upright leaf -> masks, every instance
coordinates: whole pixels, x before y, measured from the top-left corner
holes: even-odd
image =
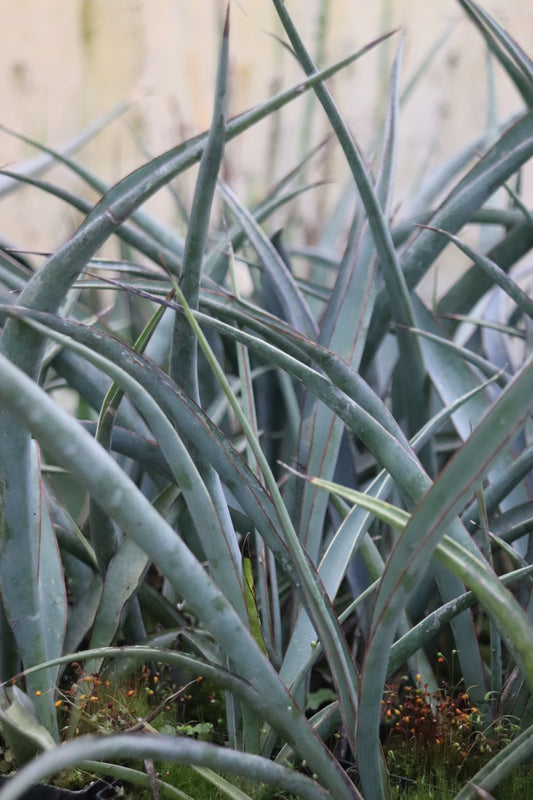
[[[531,408],[530,382],[533,378],[533,362],[529,362],[521,371],[496,402],[427,493],[411,518],[388,562],[377,594],[373,612],[371,635],[366,655],[361,687],[361,702],[358,731],[358,740],[362,782],[366,791],[377,797],[385,797],[382,784],[376,785],[376,777],[379,773],[379,761],[377,751],[379,740],[379,715],[376,710],[381,703],[381,694],[391,645],[398,626],[399,616],[407,601],[408,594],[412,590],[439,542],[448,531],[450,525],[469,495],[473,493],[490,468],[494,459],[525,418]],[[524,645],[526,657],[533,661],[533,643],[528,640]],[[533,683],[533,673],[528,672],[528,678]]]
[[[40,459],[37,445],[34,441],[31,447],[29,472],[31,505],[26,511],[30,521],[29,528],[13,528],[5,514],[0,519],[0,575],[3,602],[10,625],[15,635],[19,654],[24,664],[34,665],[61,655],[66,623],[67,604],[61,563],[55,534],[41,478]],[[28,688],[33,696],[38,692],[36,699],[36,712],[39,719],[54,737],[59,738],[54,704],[58,670],[52,669],[43,675],[30,679]]]

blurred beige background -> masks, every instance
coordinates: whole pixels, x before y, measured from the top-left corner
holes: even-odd
[[[144,161],[146,152],[156,155],[209,125],[220,29],[226,0],[1,0],[0,80],[2,101],[1,123],[51,146],[59,146],[124,100],[133,106],[81,152],[80,161],[111,184]],[[420,180],[421,170],[432,167],[487,129],[487,56],[481,39],[455,0],[287,0],[287,5],[313,53],[322,50],[321,64],[331,63],[392,28],[401,26],[407,34],[402,73],[404,86],[446,30],[450,36],[437,53],[427,73],[402,110],[397,201],[400,205]],[[231,4],[231,115],[240,112],[297,81],[302,74],[273,34],[282,35],[270,0],[235,0]],[[247,201],[256,199],[299,158],[303,147],[321,140],[329,129],[320,108],[315,104],[310,132],[301,130],[306,98],[301,98],[278,118],[261,124],[226,149],[226,177]],[[359,145],[367,153],[382,115],[385,79],[400,39],[399,34],[330,82],[331,89]],[[46,200],[35,190],[25,189],[0,200],[0,237],[22,248],[49,251],[66,239],[82,218],[57,200]],[[522,0],[484,0],[484,6],[533,56],[533,3]],[[334,150],[313,163],[310,177],[332,181],[327,190],[332,203],[348,176],[340,153]],[[494,69],[498,116],[504,118],[521,107],[520,99],[497,65]],[[35,152],[27,145],[0,131],[0,163],[11,169]],[[150,209],[167,222],[174,222],[176,210],[164,191],[150,203]],[[58,167],[49,177],[97,201],[97,197]],[[186,200],[191,197],[192,176],[179,179],[176,186]],[[321,15],[327,16],[327,35],[323,44],[317,41]],[[318,223],[324,199],[318,199],[309,216]]]

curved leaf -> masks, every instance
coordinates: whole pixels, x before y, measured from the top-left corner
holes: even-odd
[[[258,756],[239,752],[188,737],[155,736],[150,734],[139,736],[124,734],[108,737],[81,737],[65,744],[36,759],[7,784],[0,792],[0,800],[18,800],[37,782],[61,770],[75,766],[83,767],[86,760],[91,759],[144,760],[148,759],[188,764],[199,767],[207,767],[220,772],[238,774],[257,782],[267,784],[296,795],[304,800],[332,800],[332,795],[323,789],[313,780],[300,773]],[[356,798],[358,794],[354,788],[352,797]]]
[[[67,605],[62,566],[54,530],[40,473],[40,459],[37,443],[32,441],[28,476],[31,504],[29,508],[20,510],[19,523],[25,514],[29,520],[29,525],[23,529],[12,528],[13,523],[3,511],[0,497],[0,570],[3,604],[11,627],[15,635],[20,657],[29,665],[48,660],[61,653],[66,622]],[[54,689],[57,679],[57,670],[51,670],[35,683],[31,680],[28,688],[32,695],[39,691],[38,717],[54,737],[59,737],[54,706]]]
[[[373,612],[371,635],[367,651],[361,689],[361,706],[358,731],[363,786],[377,791],[374,777],[380,773],[376,753],[379,737],[379,715],[375,712],[381,702],[381,693],[392,641],[398,625],[399,615],[404,607],[410,592],[442,537],[448,532],[449,526],[469,494],[473,492],[490,468],[493,460],[519,426],[531,408],[530,383],[533,377],[533,362],[529,362],[509,385],[476,428],[466,443],[449,463],[419,505],[401,536],[388,562],[377,594]],[[524,667],[533,687],[533,672],[527,658],[533,659],[533,644],[529,633],[522,645],[513,638],[515,649],[525,648]],[[515,630],[508,630],[509,636],[514,636]],[[479,564],[481,570],[482,560],[478,554]]]
[[[461,229],[505,181],[522,167],[533,155],[533,112],[532,110],[509,127],[496,142],[451,191],[426,223],[454,234]],[[408,288],[413,290],[446,246],[445,240],[430,230],[418,230],[413,235],[402,256],[402,268]],[[376,301],[376,312],[373,319],[362,369],[366,371],[382,339],[391,315],[385,294],[382,290]],[[524,232],[520,234],[520,242],[524,242],[524,236],[531,238],[529,226],[524,225]],[[457,311],[456,302],[452,310]]]
[[[186,597],[191,609],[211,632],[223,650],[257,691],[265,694],[272,701],[269,716],[275,728],[297,744],[299,753],[312,764],[323,785],[330,788],[339,800],[358,796],[351,783],[316,736],[303,714],[299,711],[274,670],[227,599],[217,588],[197,560],[110,457],[85,431],[49,398],[27,375],[1,355],[0,361],[3,377],[0,387],[0,406],[7,407],[20,424],[26,425],[58,462],[82,482],[106,511],[146,552],[166,576],[180,596]]]
[[[490,15],[487,11],[474,0],[458,0],[463,9],[482,34],[490,51],[494,54],[505,70],[528,105],[533,106],[533,63],[524,51],[512,38]]]

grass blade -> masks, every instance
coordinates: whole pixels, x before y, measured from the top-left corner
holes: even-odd
[[[359,796],[340,767],[335,763],[302,714],[294,712],[293,701],[253,638],[227,599],[218,589],[195,558],[124,473],[81,427],[63,411],[24,373],[2,356],[0,360],[3,378],[0,388],[0,406],[6,406],[21,424],[26,424],[57,461],[81,481],[106,511],[147,553],[167,577],[179,595],[186,596],[191,608],[257,691],[265,694],[272,702],[268,716],[275,728],[297,743],[300,754],[312,764],[323,785],[330,788],[335,797],[342,800]]]
[[[196,184],[185,245],[181,278],[181,289],[189,305],[196,310],[199,303],[199,291],[212,205],[223,154],[226,123],[229,41],[229,5],[228,7],[220,51],[212,122],[200,163],[199,173]],[[200,402],[198,383],[197,346],[196,337],[187,322],[180,314],[175,315],[170,358],[169,374],[196,402]]]
[[[533,112],[529,111],[510,127],[452,190],[432,216],[428,223],[432,227],[442,229],[454,234],[471,218],[502,184],[533,156]],[[431,230],[420,230],[413,235],[402,256],[402,268],[408,288],[413,290],[446,245],[444,237],[439,237]],[[391,314],[385,294],[381,292],[376,301],[376,308],[361,369],[365,373],[387,328]],[[525,247],[525,237],[530,238],[529,226],[524,226],[519,237],[519,246]],[[462,311],[456,302],[452,311]],[[465,290],[462,286],[458,298]]]
[[[533,303],[528,294],[521,289],[505,272],[501,267],[492,260],[472,248],[459,238],[448,232],[437,228],[429,228],[441,234],[454,244],[473,261],[476,266],[483,271],[490,281],[490,284],[499,286],[516,304],[520,310],[530,318],[533,318]]]
[[[31,666],[61,654],[66,622],[67,607],[62,568],[57,544],[41,476],[39,451],[36,442],[31,442],[29,473],[31,505],[28,509],[21,509],[15,524],[22,522],[22,514],[25,510],[29,523],[28,527],[12,528],[13,522],[5,513],[0,520],[0,568],[3,604],[16,640],[19,654],[26,664]],[[51,670],[36,681],[30,681],[29,690],[33,696],[39,691],[36,713],[41,722],[57,740],[58,734],[53,691],[57,678],[57,670]]]
[[[337,689],[342,699],[342,713],[349,732],[355,724],[355,711],[357,707],[356,686],[356,672],[341,629],[335,616],[332,612],[318,575],[311,566],[307,555],[301,546],[286,507],[281,497],[277,483],[271,471],[248,419],[237,404],[225,377],[214,356],[194,316],[188,307],[179,287],[175,285],[176,292],[182,304],[189,323],[194,330],[225,394],[244,431],[249,446],[275,505],[284,539],[289,552],[302,596],[305,597],[306,607],[317,629],[327,653]]]
[[[58,151],[43,147],[40,147],[42,154],[17,165],[17,173],[28,176],[35,176],[45,171],[56,163],[59,157],[66,156],[79,150],[93,138],[111,122],[128,110],[129,104],[118,104],[118,106],[98,119],[85,130],[67,142]],[[0,181],[0,196],[4,196],[15,189],[18,181],[8,178]],[[0,124],[0,130],[28,144],[35,144],[32,140],[14,131],[5,125]]]
[[[319,343],[345,360],[357,371],[364,348],[365,336],[371,318],[376,289],[377,258],[372,236],[360,223],[356,212],[347,246],[340,264],[334,287],[322,317]],[[343,429],[342,422],[335,420],[332,411],[308,395],[303,406],[298,458],[299,464],[306,464],[306,473],[332,478],[337,467]],[[399,73],[401,60],[399,52],[394,65],[389,89],[387,115],[383,146],[384,153],[381,160],[376,190],[378,198],[385,210],[391,205],[396,153]],[[316,491],[312,485],[306,484],[301,489],[298,530],[311,559],[318,564],[324,532],[324,519],[327,507],[327,496]]]
[[[474,0],[458,0],[465,12],[481,33],[486,42],[489,49],[496,57],[510,78],[525,101],[529,106],[533,106],[533,63],[524,51],[514,40],[490,15],[487,11]]]
[[[128,537],[125,537],[110,560],[106,571],[103,589],[94,621],[90,643],[91,649],[109,645],[113,642],[124,620],[124,613],[131,598],[135,596],[149,563],[149,559],[144,550]],[[89,675],[100,672],[101,661],[94,661],[86,665],[86,670]]]
[[[119,544],[119,535],[113,524],[94,501],[90,501],[90,512],[91,540],[98,560],[100,571],[104,575],[110,560],[114,556]],[[114,424],[124,393],[114,382],[109,389],[103,401],[95,434],[96,441],[109,452],[111,448]],[[148,345],[160,322],[164,313],[164,306],[159,306],[141,333],[134,345],[134,350],[139,353],[143,353]],[[98,641],[99,645],[111,643],[111,638],[108,642]],[[132,563],[136,561],[135,554],[131,553]],[[169,300],[173,296],[172,292],[166,296]],[[112,582],[112,593],[117,590]],[[135,587],[136,580],[130,582]],[[141,566],[140,574],[145,569]]]
[[[258,255],[269,276],[277,290],[278,299],[282,304],[287,318],[296,329],[311,337],[316,336],[316,324],[306,303],[290,271],[273,245],[256,222],[253,216],[240,201],[235,193],[226,184],[220,183],[220,190],[226,203],[238,221]]]
[[[0,800],[18,800],[36,783],[60,770],[75,766],[83,767],[85,761],[102,759],[115,760],[152,760],[185,763],[226,773],[239,774],[257,782],[267,784],[296,795],[304,800],[332,800],[332,795],[320,787],[316,782],[302,774],[260,757],[242,753],[187,737],[154,736],[150,734],[139,736],[124,734],[110,737],[81,737],[36,759],[16,776],[0,792]],[[353,797],[357,797],[354,787]]]
[[[398,623],[400,610],[404,607],[409,592],[456,514],[468,493],[472,492],[489,470],[494,458],[519,426],[531,407],[531,396],[528,386],[533,376],[533,362],[529,362],[510,384],[427,493],[403,533],[388,563],[377,595],[373,612],[373,630],[367,652],[362,682],[358,737],[363,787],[374,789],[375,776],[379,774],[376,752],[379,735],[379,715],[374,711],[381,702],[381,689],[392,642]],[[533,658],[533,652],[528,636],[523,645],[529,658]],[[513,641],[515,648],[520,649],[520,642]]]
[[[107,373],[132,398],[151,427],[177,483],[181,487],[201,542],[209,562],[211,574],[238,611],[243,619],[247,618],[241,579],[240,553],[234,541],[234,533],[226,506],[218,507],[203,481],[191,456],[168,419],[149,393],[122,370],[97,353],[55,331],[48,330],[48,335],[74,351],[84,355],[87,360]],[[239,559],[236,564],[232,558],[235,548]],[[229,527],[233,538],[228,539],[227,531]],[[45,327],[40,327],[41,334],[46,332]]]
[[[475,266],[471,266],[463,276],[454,283],[438,303],[438,313],[444,316],[448,314],[469,314],[474,306],[492,286],[491,280]],[[533,247],[533,226],[525,222],[514,225],[504,237],[486,254],[507,273],[513,265]]]

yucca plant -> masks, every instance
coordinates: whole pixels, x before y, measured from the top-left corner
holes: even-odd
[[[211,129],[145,164],[110,189],[67,154],[46,150],[103,195],[96,207],[26,171],[18,179],[57,196],[86,215],[76,233],[35,272],[13,251],[0,253],[3,328],[0,361],[1,597],[0,675],[4,684],[0,715],[4,737],[23,769],[0,793],[2,800],[20,797],[29,785],[71,765],[123,776],[119,761],[178,761],[219,774],[243,776],[304,798],[386,798],[390,787],[379,739],[384,686],[398,670],[408,671],[432,693],[438,688],[436,637],[453,651],[472,702],[486,721],[512,713],[523,730],[466,785],[457,798],[476,797],[476,784],[488,791],[532,754],[533,636],[529,625],[531,557],[530,411],[533,370],[528,350],[532,306],[523,259],[533,244],[532,216],[521,196],[520,172],[533,153],[533,62],[475,1],[459,2],[519,91],[526,109],[490,139],[483,134],[424,184],[400,218],[391,223],[400,109],[401,43],[391,70],[385,125],[370,169],[324,83],[382,40],[325,69],[316,68],[283,1],[272,0],[294,55],[305,74],[301,82],[243,115],[225,120],[230,22],[224,24]],[[313,162],[307,158],[250,209],[220,177],[225,143],[302,94],[315,92],[344,156],[349,190],[311,249],[288,229],[269,236],[269,218],[305,191]],[[56,708],[66,665],[74,661],[103,676],[150,661],[208,679],[225,691],[225,746],[184,737],[124,734],[66,738]],[[148,198],[200,161],[199,174],[183,237],[154,220],[141,207]],[[430,304],[415,291],[447,245],[464,251],[471,265],[441,298]],[[124,258],[98,260],[98,248],[116,235]],[[317,677],[329,687],[329,704],[311,713]],[[479,245],[466,244],[461,233],[466,223],[480,227]],[[183,798],[183,791],[153,779],[152,790]],[[66,389],[78,412],[69,414],[56,390]],[[246,792],[224,779],[226,794],[243,798]],[[238,287],[244,269],[253,287],[245,296]],[[74,716],[82,704],[80,687],[69,700]],[[102,293],[113,298],[113,308],[102,314]],[[506,203],[491,203],[497,189],[505,190]],[[146,777],[130,768],[128,778],[142,784]],[[489,653],[482,652],[481,633],[488,631]]]

